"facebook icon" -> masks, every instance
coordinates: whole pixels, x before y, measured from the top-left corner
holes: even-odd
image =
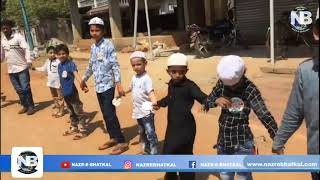
[[[192,169],[196,168],[196,161],[189,161],[189,168],[193,168]]]

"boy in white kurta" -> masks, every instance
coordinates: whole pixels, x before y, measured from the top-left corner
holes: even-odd
[[[52,46],[51,46],[47,48],[47,52],[48,58],[45,63],[42,67],[32,68],[32,70],[43,72],[46,72],[48,77],[47,85],[50,89],[51,94],[53,98],[54,104],[53,109],[57,109],[57,111],[54,111],[52,115],[53,116],[57,118],[63,116],[64,114],[64,102],[60,87],[60,83],[58,71],[58,65],[60,64],[60,60],[56,58],[56,49]]]

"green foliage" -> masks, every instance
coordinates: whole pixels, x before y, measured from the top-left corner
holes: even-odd
[[[46,19],[65,18],[70,16],[69,5],[68,0],[24,0],[24,2],[29,20],[30,24],[36,24],[38,20],[42,19]],[[19,0],[8,0],[6,3],[6,9],[1,13],[2,18],[8,18],[16,21],[17,25],[22,26],[23,26],[23,18]]]

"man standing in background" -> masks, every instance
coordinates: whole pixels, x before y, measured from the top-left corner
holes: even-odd
[[[6,59],[7,63],[9,78],[19,97],[21,104],[24,107],[17,113],[20,114],[27,113],[27,115],[31,115],[35,113],[34,104],[30,84],[30,78],[29,69],[32,65],[32,61],[30,55],[29,47],[25,39],[21,34],[13,32],[12,28],[14,27],[15,22],[10,20],[4,20],[1,24],[1,30],[4,35],[1,35],[1,50],[2,48],[1,56],[1,60]]]

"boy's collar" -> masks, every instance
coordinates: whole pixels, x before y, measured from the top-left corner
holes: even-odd
[[[101,43],[102,45],[102,43],[104,40],[103,36],[99,41],[94,44],[97,46],[99,46]]]
[[[146,74],[148,72],[146,71],[140,74],[136,74],[136,77],[140,77]]]
[[[172,79],[169,81],[168,85],[171,86],[183,86],[187,79],[186,75],[182,80],[179,81],[174,83]]]
[[[63,62],[61,61],[62,64],[69,62],[71,59],[68,58],[68,59]]]
[[[14,33],[13,30],[11,34],[8,38],[4,33],[2,33],[4,37],[8,40],[12,40],[10,39],[14,38],[15,31]]]

